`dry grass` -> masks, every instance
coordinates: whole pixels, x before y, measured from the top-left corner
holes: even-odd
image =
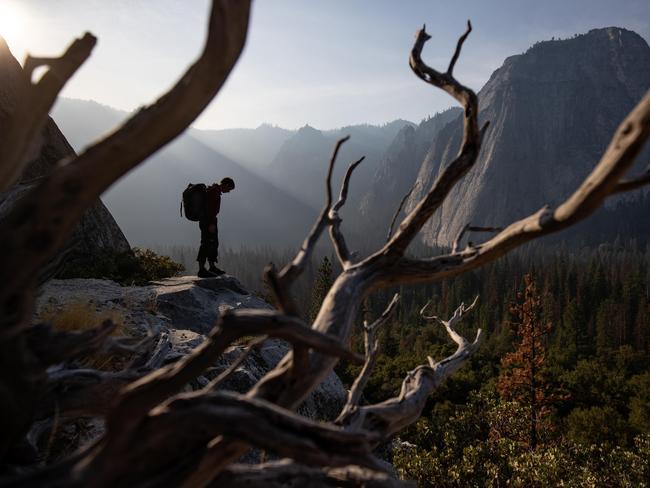
[[[52,307],[47,308],[40,312],[39,316],[42,321],[49,323],[57,330],[64,331],[77,331],[86,330],[98,327],[106,320],[110,320],[117,325],[112,335],[124,335],[124,314],[117,310],[106,310],[98,311],[92,301],[79,301],[67,305],[62,308]]]
[[[108,319],[117,325],[111,335],[116,336],[129,335],[126,329],[124,312],[116,309],[98,311],[93,301],[80,301],[68,304],[63,307],[54,306],[46,308],[38,314],[41,321],[51,324],[55,330],[64,331],[82,331],[98,327]],[[127,365],[131,358],[98,352],[79,359],[80,366],[107,371],[119,371]]]

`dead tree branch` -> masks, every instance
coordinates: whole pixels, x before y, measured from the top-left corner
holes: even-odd
[[[109,435],[87,459],[88,466],[83,471],[83,484],[90,486],[113,486],[121,480],[128,480],[128,486],[149,481],[163,467],[173,465],[174,461],[201,450],[215,437],[228,435],[309,466],[326,467],[343,467],[353,464],[382,472],[384,467],[371,454],[371,446],[379,441],[375,434],[367,432],[352,432],[328,424],[310,420],[267,402],[228,392],[209,392],[203,391],[180,394],[153,409],[133,430],[120,430]],[[157,443],[139,443],[137,439],[154,439],[164,440]],[[185,485],[197,486],[206,482],[198,478],[194,484],[185,479]],[[187,474],[194,476],[195,471],[186,464]],[[163,441],[174,438],[173,443]]]
[[[420,58],[421,49],[429,37],[423,29],[418,34],[411,56],[411,65],[415,73],[424,80],[454,96],[465,109],[463,139],[458,156],[444,169],[427,194],[414,207],[402,222],[397,232],[380,251],[344,270],[331,287],[315,320],[313,328],[346,342],[364,297],[376,289],[405,283],[432,282],[462,273],[491,261],[519,245],[543,234],[563,228],[577,221],[576,216],[566,220],[566,205],[555,212],[558,222],[552,230],[547,225],[548,217],[546,213],[510,226],[486,243],[462,252],[430,259],[412,259],[404,256],[405,250],[435,210],[439,208],[453,187],[475,163],[486,126],[479,130],[477,120],[478,102],[474,93],[446,73],[439,73],[425,65]],[[439,381],[467,360],[481,339],[480,333],[474,342],[459,347],[458,353],[444,362],[417,367],[405,380],[401,397],[372,407],[360,407],[354,412],[366,420],[359,422],[349,419],[350,424],[387,433],[393,432],[417,418],[427,394],[437,387]],[[305,397],[332,369],[336,362],[335,358],[313,353],[299,378],[295,376],[292,356],[288,355],[248,392],[248,397],[265,399],[289,409],[295,409]],[[577,193],[579,201],[598,206],[612,189],[636,156],[649,134],[649,94],[628,117],[604,157],[607,166],[614,164],[617,168],[606,184],[590,177]],[[211,480],[246,450],[245,444],[221,437],[215,439],[200,462],[201,478]],[[601,163],[594,173],[602,175]],[[621,160],[618,166],[612,159]],[[576,199],[569,205],[575,207]]]
[[[4,131],[0,136],[0,192],[6,191],[18,180],[29,160],[28,153],[32,144],[36,141],[60,92],[69,80],[90,55],[96,43],[96,38],[87,32],[83,37],[75,40],[60,58],[37,58],[28,56],[23,70],[22,85],[19,90],[17,103]],[[49,70],[36,82],[32,81],[33,71],[40,66],[47,66]]]
[[[366,360],[359,374],[355,380],[350,390],[345,404],[338,418],[335,423],[348,416],[358,406],[361,396],[374,367],[379,349],[379,343],[375,338],[377,329],[392,317],[396,309],[399,302],[399,294],[395,294],[393,298],[381,316],[371,324],[364,321],[364,344]]]
[[[454,53],[452,57],[446,73],[449,77],[453,76],[453,70],[460,54],[462,46],[466,39],[469,35],[472,30],[472,25],[469,19],[467,22],[467,29],[465,33],[458,39],[457,45]]]
[[[481,329],[478,330],[475,340],[471,343],[455,331],[454,326],[477,304],[478,296],[468,308],[463,304],[457,309],[452,317],[447,321],[435,318],[444,325],[449,335],[458,346],[455,353],[439,362],[435,362],[432,358],[428,357],[428,365],[421,365],[409,372],[403,382],[399,396],[375,405],[361,406],[341,417],[336,421],[347,429],[355,431],[362,431],[381,432],[382,439],[386,439],[419,418],[427,399],[440,385],[447,378],[464,365],[478,348],[482,339]]]
[[[262,336],[250,342],[243,351],[229,367],[206,385],[204,389],[207,390],[216,390],[238,369],[254,350],[260,347],[268,338],[267,336]]]
[[[455,98],[464,108],[463,138],[459,154],[442,172],[424,198],[420,200],[402,222],[398,230],[380,252],[397,256],[401,256],[413,239],[431,216],[441,205],[451,190],[475,163],[480,149],[482,133],[478,126],[478,100],[474,92],[457,81],[450,72],[441,73],[426,65],[421,58],[421,53],[425,43],[431,38],[423,28],[417,35],[415,44],[411,52],[410,63],[411,68],[416,75],[426,82],[445,91]],[[468,30],[459,41],[456,56],[469,32]],[[454,61],[449,65],[453,70]]]
[[[504,229],[501,227],[493,227],[477,226],[473,226],[467,223],[461,230],[458,235],[455,239],[452,246],[452,254],[456,253],[460,248],[460,244],[464,235],[469,232],[499,232]],[[473,246],[470,242],[468,245]]]
[[[215,362],[232,342],[241,337],[251,335],[266,335],[283,339],[293,343],[298,343],[326,354],[332,354],[360,364],[364,359],[342,346],[336,339],[313,330],[296,317],[282,315],[274,311],[260,310],[235,310],[222,316],[208,338],[189,355],[174,364],[156,371],[129,386],[123,393],[110,421],[116,423],[115,429],[124,429],[127,422],[139,421],[146,412],[178,391],[186,384],[204,371]]]
[[[330,236],[340,262],[343,268],[349,267],[351,256],[344,237],[340,229],[342,220],[339,215],[339,211],[347,201],[349,183],[352,173],[356,168],[365,158],[365,156],[350,164],[343,180],[338,201],[334,205],[330,210],[328,217],[330,224]]]
[[[218,486],[225,488],[237,488],[243,486],[251,488],[313,488],[332,487],[399,488],[416,487],[414,482],[396,480],[385,473],[370,470],[356,466],[350,466],[326,469],[303,466],[287,459],[258,465],[235,464],[227,468],[218,479]]]
[[[392,236],[395,223],[401,212],[403,207],[407,200],[413,192],[414,186],[412,186],[404,196],[400,202],[400,203],[392,218],[387,235],[386,241],[388,242]]]
[[[329,225],[329,220],[328,216],[333,202],[331,178],[332,180],[333,171],[340,148],[350,138],[347,136],[338,140],[336,144],[329,162],[328,170],[326,178],[326,202],[309,234],[303,243],[295,258],[283,268],[278,277],[280,284],[285,287],[289,287],[302,273],[317,242],[325,228]]]
[[[521,245],[532,240],[564,229],[586,218],[602,205],[606,198],[618,192],[621,177],[629,170],[650,135],[650,91],[621,123],[600,161],[591,173],[567,200],[554,209],[547,206],[531,215],[511,224],[488,241],[459,253],[420,260],[401,258],[387,275],[387,282],[408,283],[427,282],[455,276],[476,268],[494,260]],[[627,187],[633,189],[638,188],[636,183]],[[647,182],[643,177],[640,181]]]

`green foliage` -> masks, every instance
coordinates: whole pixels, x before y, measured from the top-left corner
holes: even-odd
[[[636,432],[650,434],[650,371],[631,377],[627,384],[632,397],[629,404],[629,421],[630,425]]]
[[[604,406],[595,406],[587,408],[575,408],[568,416],[566,420],[567,428],[567,436],[577,443],[588,446],[593,444],[600,443],[611,446],[617,445],[625,442],[626,432],[626,424],[622,416],[611,406],[606,405]]]
[[[316,317],[321,307],[323,301],[333,283],[332,264],[330,260],[326,255],[322,260],[317,270],[312,290],[309,314],[309,319],[311,323]]]
[[[521,486],[590,486],[649,486],[650,406],[650,247],[642,253],[633,248],[602,248],[597,252],[571,255],[511,257],[485,269],[445,282],[417,288],[401,288],[402,303],[398,319],[384,328],[380,337],[384,349],[364,394],[368,402],[382,401],[396,394],[406,372],[424,361],[428,354],[439,360],[455,349],[440,326],[423,322],[418,315],[419,308],[431,298],[431,314],[447,317],[459,303],[480,294],[479,307],[460,324],[460,332],[471,338],[479,326],[488,332],[486,343],[465,367],[456,373],[434,393],[418,421],[400,434],[403,443],[393,452],[393,463],[405,478],[416,480],[420,486]],[[539,432],[540,444],[532,451],[528,446],[530,407],[521,401],[507,401],[496,394],[496,379],[504,370],[500,359],[513,350],[514,334],[507,325],[515,318],[508,309],[523,283],[523,275],[536,269],[541,299],[540,320],[554,324],[553,330],[535,346],[549,351],[543,369],[546,381],[560,388],[561,397]],[[370,301],[374,315],[379,313],[394,290],[389,290]]]
[[[62,279],[77,278],[93,278],[113,280],[123,285],[140,285],[153,281],[178,275],[185,268],[167,256],[161,256],[148,249],[133,248],[132,252],[120,253],[105,253],[86,260],[73,262],[67,265],[57,277]]]
[[[490,435],[496,429],[514,430],[527,428],[526,422],[520,423],[521,413],[515,404],[504,405],[495,398],[477,395],[466,405],[457,408],[455,413],[437,428],[432,420],[422,419],[406,432],[412,442],[398,444],[393,453],[393,463],[403,478],[415,480],[422,487],[494,487],[511,486],[518,487],[579,486],[600,487],[650,486],[650,434],[639,435],[629,447],[612,447],[606,444],[582,444],[566,439],[542,445],[537,450],[529,450],[525,444],[504,437]]]

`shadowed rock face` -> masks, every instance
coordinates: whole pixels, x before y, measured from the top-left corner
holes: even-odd
[[[479,93],[480,122],[489,120],[491,124],[476,165],[454,189],[445,203],[422,231],[423,240],[428,244],[449,245],[465,224],[503,226],[540,208],[545,204],[555,205],[568,196],[597,163],[618,125],[650,87],[650,49],[642,37],[630,31],[613,27],[594,30],[571,39],[538,43],[523,54],[507,58]],[[456,155],[463,134],[460,117],[439,133],[420,169],[415,190],[406,207],[410,210],[430,187],[440,172]]]
[[[96,204],[87,210],[68,243],[53,262],[59,264],[65,254],[66,260],[87,258],[105,251],[116,252],[124,252],[130,249],[129,244],[114,219],[99,199]],[[59,160],[75,156],[74,151],[52,119],[48,118],[40,138],[33,146],[31,160],[17,185],[5,193],[0,194],[0,220],[8,214],[19,199],[26,195],[38,183],[38,179],[48,174]],[[13,56],[4,40],[0,37],[0,133],[4,133],[10,114],[15,110],[20,85],[23,74],[21,66]]]

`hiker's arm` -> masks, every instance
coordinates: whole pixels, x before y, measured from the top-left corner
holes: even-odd
[[[221,195],[218,187],[209,187],[207,191],[207,215],[209,219],[215,218],[220,209],[220,205]]]

